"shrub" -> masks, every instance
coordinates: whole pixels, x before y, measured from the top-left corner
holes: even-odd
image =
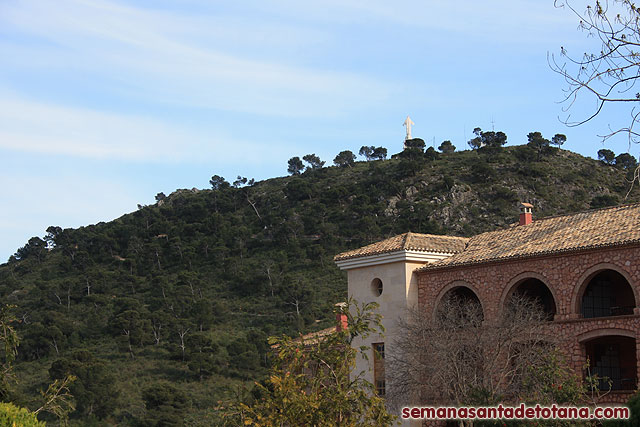
[[[497,175],[496,171],[491,166],[484,162],[475,162],[471,168],[472,182],[477,183],[488,181],[496,177]]]
[[[17,407],[9,403],[0,403],[0,427],[11,427],[15,426],[32,427],[37,427],[46,426],[45,422],[37,421],[36,415],[23,408]]]
[[[529,163],[535,160],[536,156],[536,153],[534,149],[527,145],[522,145],[514,147],[513,153],[517,160],[521,161],[519,162]]]
[[[590,205],[591,208],[599,208],[618,205],[619,201],[618,197],[616,195],[608,194],[606,195],[602,195],[596,196],[591,200]]]

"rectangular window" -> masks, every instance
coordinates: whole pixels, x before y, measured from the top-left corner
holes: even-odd
[[[620,364],[619,345],[613,344],[605,345],[599,344],[594,345],[595,355],[595,365],[592,372],[600,378],[600,382],[599,386],[600,390],[608,390],[610,386],[612,390],[618,390],[622,389],[621,384],[621,373]]]
[[[385,347],[384,343],[372,343],[373,352],[374,384],[376,392],[379,396],[384,396],[386,392],[385,387],[385,367],[384,363],[385,355]]]
[[[384,343],[375,343],[373,344],[374,352],[374,357],[376,360],[385,358],[384,351]]]

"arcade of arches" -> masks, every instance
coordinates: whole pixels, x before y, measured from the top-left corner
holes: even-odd
[[[634,293],[631,286],[624,276],[615,270],[605,269],[595,274],[586,284],[581,296],[580,314],[583,319],[625,315],[632,315],[636,306]],[[553,320],[556,313],[556,302],[548,286],[538,278],[527,278],[518,282],[512,289],[509,295],[517,294],[535,300],[543,309],[548,316],[549,320]],[[466,286],[458,285],[448,290],[441,300],[452,298],[464,302],[473,303],[482,306],[480,299],[473,290]]]
[[[418,273],[419,303],[432,311],[444,296],[449,294],[480,305],[485,319],[489,321],[498,318],[509,295],[518,294],[533,298],[541,304],[548,316],[550,326],[560,339],[562,347],[574,369],[587,375],[585,368],[587,360],[589,373],[609,378],[600,382],[600,388],[616,391],[610,394],[611,402],[624,402],[630,391],[637,389],[639,372],[638,365],[638,341],[640,337],[640,313],[637,296],[640,286],[640,265],[634,260],[640,260],[640,247],[613,249],[535,259],[526,259],[502,263],[498,266],[481,264],[440,270],[425,270]]]

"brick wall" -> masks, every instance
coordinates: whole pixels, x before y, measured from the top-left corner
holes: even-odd
[[[554,296],[556,307],[556,315],[549,327],[560,340],[561,346],[576,371],[580,373],[586,359],[584,342],[595,337],[610,335],[622,335],[636,338],[636,360],[640,360],[640,312],[638,305],[640,290],[640,246],[627,246],[540,257],[426,271],[418,273],[418,298],[420,306],[431,312],[446,292],[457,286],[465,286],[473,290],[482,304],[485,320],[490,322],[499,316],[505,301],[516,286],[524,279],[535,278],[544,282]],[[581,319],[580,308],[582,294],[589,280],[601,270],[612,269],[622,274],[631,285],[635,295],[635,307],[633,315],[587,319]],[[614,392],[607,398],[611,402],[625,402],[630,393]],[[640,368],[637,374],[640,379]]]

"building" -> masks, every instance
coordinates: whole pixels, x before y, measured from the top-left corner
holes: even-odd
[[[640,203],[533,220],[532,205],[524,203],[520,207],[519,222],[512,226],[467,238],[407,233],[337,255],[334,262],[348,273],[348,294],[359,301],[374,301],[379,303],[386,330],[385,336],[374,337],[362,343],[372,347],[372,354],[368,361],[362,358],[357,361],[356,371],[363,371],[381,394],[385,392],[385,376],[384,355],[393,353],[393,339],[398,330],[397,321],[412,306],[433,312],[446,295],[453,293],[463,298],[473,298],[481,304],[485,321],[491,321],[499,316],[509,296],[518,291],[540,298],[549,317],[550,324],[573,368],[581,373],[588,359],[592,373],[611,378],[613,391],[606,396],[610,403],[624,403],[638,387],[640,339],[640,310],[638,306],[640,287]]]

